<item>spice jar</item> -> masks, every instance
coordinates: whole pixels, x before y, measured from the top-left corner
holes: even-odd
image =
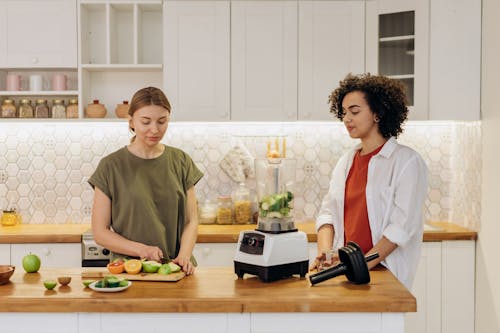
[[[232,224],[232,201],[230,196],[220,196],[218,197],[217,218],[216,223],[218,224],[222,224],[226,225],[228,224]]]
[[[129,102],[127,101],[123,101],[123,104],[117,104],[115,111],[116,116],[120,118],[127,118],[128,114],[129,106]]]
[[[30,100],[26,99],[22,99],[20,102],[18,114],[19,116],[19,118],[33,118],[34,114],[34,111]]]
[[[85,113],[88,118],[103,118],[106,114],[107,111],[104,105],[99,103],[99,100],[93,100],[93,103],[89,104],[85,110]]]
[[[51,113],[49,108],[47,104],[47,100],[43,99],[37,99],[36,102],[34,113],[34,117],[37,118],[49,118],[51,117]]]
[[[217,216],[217,211],[218,205],[210,200],[206,200],[203,204],[200,205],[199,210],[199,223],[202,224],[214,224],[216,220]]]
[[[1,109],[1,117],[4,118],[15,118],[17,117],[17,113],[15,104],[13,100],[11,99],[5,99],[2,104]]]
[[[59,99],[55,99],[57,100],[53,100],[52,111],[52,118],[56,118],[60,119],[62,118],[66,118],[66,108],[63,101]]]
[[[3,213],[1,219],[1,224],[4,226],[13,226],[19,223],[20,221],[20,216],[21,215],[17,214],[16,210],[11,208],[12,209],[7,210],[3,210]]]
[[[66,109],[66,118],[77,118],[79,117],[78,106],[78,99],[71,99],[70,98],[69,103]]]
[[[240,183],[238,187],[233,194],[234,219],[236,224],[246,224],[251,223],[251,218],[252,216],[251,211],[250,190],[246,187],[245,183]]]

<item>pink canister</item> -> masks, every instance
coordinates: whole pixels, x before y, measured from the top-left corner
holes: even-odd
[[[67,76],[64,74],[54,74],[52,77],[52,90],[57,91],[62,91],[67,90]]]
[[[21,76],[17,74],[8,74],[6,77],[6,90],[9,91],[20,91],[21,89]]]

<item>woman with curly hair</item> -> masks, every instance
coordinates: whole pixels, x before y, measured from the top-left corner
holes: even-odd
[[[332,265],[338,258],[334,253],[332,260],[324,255],[343,246],[349,241],[353,241],[360,245],[364,253],[379,253],[379,258],[368,263],[370,269],[380,263],[388,268],[406,287],[410,288],[415,274],[419,258],[423,231],[423,220],[422,209],[427,190],[427,167],[420,155],[412,149],[397,142],[396,138],[403,131],[402,124],[407,118],[408,111],[404,87],[400,81],[381,76],[367,74],[357,75],[348,74],[329,98],[331,110],[344,124],[351,138],[360,139],[360,144],[340,158],[332,173],[329,191],[324,198],[316,221],[318,255],[310,269]]]

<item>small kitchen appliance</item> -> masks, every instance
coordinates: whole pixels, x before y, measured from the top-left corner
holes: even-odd
[[[255,169],[257,189],[257,194],[259,202],[259,213],[257,229],[248,231],[242,231],[239,236],[234,262],[235,272],[241,279],[245,273],[256,275],[265,282],[269,282],[297,274],[304,277],[308,270],[308,247],[306,233],[295,229],[293,214],[293,187],[295,180],[295,160],[284,158],[255,159]]]
[[[97,244],[94,239],[91,230],[85,231],[82,236],[82,267],[105,267],[109,262],[111,254],[109,250]]]

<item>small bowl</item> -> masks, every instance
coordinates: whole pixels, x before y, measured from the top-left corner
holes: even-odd
[[[0,285],[8,283],[10,278],[13,274],[15,270],[15,266],[9,265],[0,265]]]
[[[71,277],[67,276],[62,276],[64,277],[58,277],[57,280],[62,286],[64,286],[68,285],[71,281]]]

